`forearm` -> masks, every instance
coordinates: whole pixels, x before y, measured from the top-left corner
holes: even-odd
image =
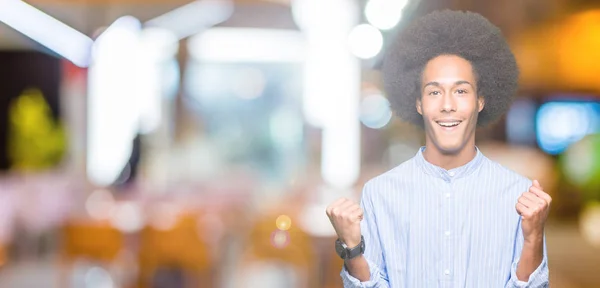
[[[529,241],[525,240],[523,243],[523,248],[521,254],[520,260],[518,264],[516,273],[518,278],[518,280],[527,282],[530,276],[537,268],[541,264],[543,260],[543,236],[536,239]]]
[[[342,278],[345,288],[390,288],[387,277],[382,272],[383,267],[370,261],[366,256],[361,255],[353,259],[345,261],[344,268],[341,273]]]
[[[370,269],[368,263],[362,254],[352,259],[346,260],[344,264],[349,274],[362,282],[370,281]]]

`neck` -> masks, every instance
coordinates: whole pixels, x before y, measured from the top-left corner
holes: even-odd
[[[477,153],[476,148],[474,143],[468,143],[460,150],[455,152],[449,153],[439,150],[434,144],[429,141],[426,141],[426,148],[423,154],[425,160],[432,164],[448,170],[459,167],[465,165],[469,162],[474,159]]]

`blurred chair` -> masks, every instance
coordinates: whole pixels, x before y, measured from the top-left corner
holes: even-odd
[[[279,214],[271,214],[262,217],[251,227],[247,243],[243,244],[244,250],[238,271],[241,275],[235,280],[240,279],[236,287],[317,287],[318,283],[316,257],[311,237],[305,232],[293,224],[294,217],[292,217],[292,224],[287,231],[279,231],[276,225],[276,220]],[[256,284],[255,281],[262,281]]]
[[[200,233],[204,232],[203,226],[199,223],[197,214],[184,214],[178,216],[174,224],[166,229],[162,229],[149,225],[142,230],[140,235],[139,258],[139,269],[138,288],[154,287],[151,285],[161,285],[155,283],[156,275],[166,271],[182,271],[187,276],[191,276],[185,278],[186,287],[215,287],[215,278],[213,274],[213,261],[209,245],[200,237]],[[173,275],[177,274],[169,273]]]
[[[125,245],[125,235],[108,222],[92,221],[87,221],[83,222],[67,222],[62,229],[61,265],[60,278],[60,287],[69,287],[66,282],[76,260],[89,260],[104,266],[109,267],[117,262],[120,254],[123,250]]]
[[[0,242],[0,270],[5,265],[8,259],[7,258],[6,247],[4,243]]]
[[[325,266],[323,270],[324,275],[323,279],[323,288],[343,288],[343,283],[341,278],[340,273],[345,262],[339,257],[335,251],[334,246],[334,242],[336,238],[332,238],[328,241],[331,243],[331,249],[327,249],[325,255]]]

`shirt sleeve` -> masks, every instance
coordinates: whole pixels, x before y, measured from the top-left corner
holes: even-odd
[[[530,288],[549,287],[549,278],[548,261],[546,245],[546,239],[544,235],[543,244],[543,256],[541,264],[532,272],[527,282],[519,280],[516,273],[523,245],[524,240],[521,231],[521,220],[519,220],[516,242],[515,251],[515,259],[512,264],[511,269],[511,273],[509,281],[505,287],[510,288]]]
[[[385,262],[382,251],[374,212],[371,192],[369,182],[364,187],[361,197],[361,207],[364,213],[363,221],[361,221],[361,232],[364,238],[365,244],[365,252],[363,256],[367,261],[370,272],[370,278],[367,282],[362,282],[358,279],[354,277],[349,273],[344,265],[340,274],[343,282],[344,288],[390,288],[385,267]]]

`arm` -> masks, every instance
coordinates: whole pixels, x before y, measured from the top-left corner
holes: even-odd
[[[518,287],[549,287],[549,276],[547,254],[544,235],[537,241],[524,241],[523,235],[521,232],[521,220],[519,220],[519,228],[517,232],[517,239],[515,245],[515,254],[518,258],[513,261],[510,278],[505,287],[515,288]]]
[[[375,218],[371,196],[368,183],[363,190],[360,205],[364,212],[364,218],[361,222],[361,231],[365,241],[365,251],[364,255],[359,256],[353,259],[347,260],[340,274],[344,284],[344,288],[360,288],[383,287],[390,287],[388,282],[385,263],[380,243],[379,235]]]
[[[543,189],[537,180],[534,180],[528,191],[522,194],[515,207],[520,216],[519,218],[514,257],[519,254],[519,258],[513,261],[511,269],[511,276],[506,286],[509,287],[549,287],[549,276],[545,243],[544,228],[552,199]]]
[[[522,281],[528,281],[531,275],[542,263],[544,256],[544,242],[542,238],[524,242],[519,263],[517,267],[516,273],[518,278]]]

